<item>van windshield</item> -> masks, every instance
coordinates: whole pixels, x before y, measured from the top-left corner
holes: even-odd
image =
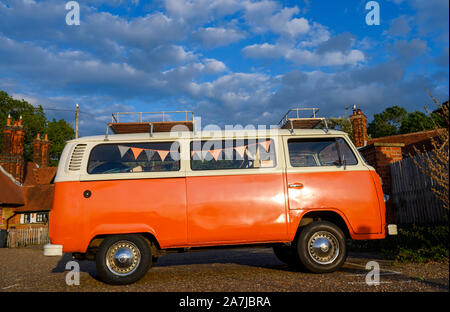
[[[138,172],[149,172],[176,171],[180,170],[180,158],[179,154],[180,150],[178,142],[157,142],[153,143],[130,143],[108,144],[102,144],[95,147],[91,152],[87,170],[89,174],[104,174],[115,173]]]

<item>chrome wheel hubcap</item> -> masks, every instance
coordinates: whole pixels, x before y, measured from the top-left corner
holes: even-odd
[[[141,256],[140,252],[136,245],[131,242],[127,241],[119,241],[111,246],[108,250],[106,256],[106,264],[109,270],[114,274],[120,276],[126,276],[132,274],[140,264]]]
[[[339,247],[339,243],[335,236],[329,232],[325,231],[321,231],[316,233],[309,239],[308,246],[308,251],[311,258],[317,263],[323,265],[329,264],[336,260],[340,252]]]

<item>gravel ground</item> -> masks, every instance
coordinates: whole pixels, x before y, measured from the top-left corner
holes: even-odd
[[[25,248],[9,249],[0,249],[0,292],[31,292],[40,291],[51,292],[55,291],[74,292],[109,292],[113,291],[128,292],[177,292],[181,291],[194,292],[353,292],[449,292],[449,265],[438,263],[393,265],[390,261],[384,260],[375,254],[351,253],[345,265],[337,272],[326,274],[314,274],[295,271],[278,260],[270,248],[250,248],[226,249],[165,255],[161,257],[157,263],[143,279],[131,285],[121,286],[110,286],[99,281],[96,275],[95,262],[80,261],[80,285],[67,286],[66,275],[70,271],[65,269],[66,263],[72,260],[70,254],[65,254],[61,257],[43,257],[42,247],[35,246]],[[370,286],[365,283],[366,274],[370,271],[365,269],[366,262],[376,260],[381,267],[380,282],[379,286]]]

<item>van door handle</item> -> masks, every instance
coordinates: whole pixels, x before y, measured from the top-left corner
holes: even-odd
[[[291,188],[299,188],[303,187],[303,184],[301,183],[291,183],[293,184],[288,184],[288,187]]]

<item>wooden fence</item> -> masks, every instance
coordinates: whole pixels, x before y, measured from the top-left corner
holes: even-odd
[[[413,158],[406,158],[400,161],[390,164],[391,176],[391,180],[392,202],[394,207],[395,222],[398,224],[418,224],[422,225],[441,224],[448,222],[448,211],[443,206],[442,202],[437,198],[432,189],[437,187],[435,181],[423,173],[419,167],[414,162],[415,158],[421,165],[425,165],[423,156],[417,155]]]
[[[9,248],[22,247],[30,245],[37,245],[49,243],[48,228],[46,227],[30,227],[32,228],[12,229],[8,229],[7,242],[7,247]]]

